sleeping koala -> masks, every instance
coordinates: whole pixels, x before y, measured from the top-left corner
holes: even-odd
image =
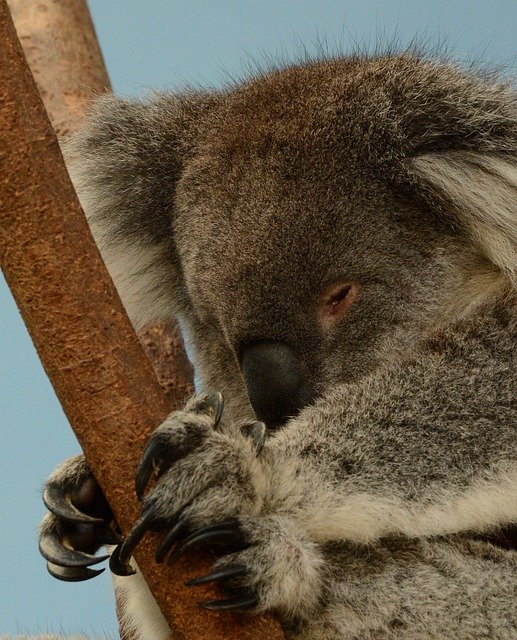
[[[170,632],[130,556],[147,529],[167,531],[156,561],[174,561],[193,546],[217,544],[222,550],[210,574],[192,578],[190,585],[219,581],[225,597],[201,604],[207,609],[273,610],[291,639],[514,640],[517,633],[517,554],[509,540],[517,520],[517,429],[515,415],[515,363],[517,256],[517,112],[515,95],[509,87],[450,66],[406,55],[326,60],[270,72],[223,91],[155,95],[143,102],[104,96],[95,106],[86,127],[64,145],[70,173],[104,258],[135,326],[155,317],[176,317],[191,348],[200,393],[167,419],[153,434],[136,474],[137,491],[142,500],[142,515],[123,542],[114,533],[111,513],[82,456],[68,461],[49,478],[44,497],[50,512],[42,523],[40,547],[52,574],[64,580],[88,579],[98,572],[87,567],[105,559],[91,556],[102,544],[116,544],[109,559],[117,589],[125,595],[125,621],[137,640],[168,639]]]

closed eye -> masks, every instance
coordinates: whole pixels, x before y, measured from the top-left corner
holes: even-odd
[[[319,312],[320,321],[327,326],[338,322],[346,313],[357,298],[359,290],[359,285],[355,282],[348,282],[332,287],[323,297],[322,304],[320,305]]]

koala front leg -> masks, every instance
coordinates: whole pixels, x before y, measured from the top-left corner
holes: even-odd
[[[143,498],[141,515],[124,541],[113,552],[110,561],[111,571],[122,576],[135,573],[129,561],[132,551],[148,530],[165,530],[166,535],[156,553],[156,561],[174,563],[190,548],[209,545],[220,550],[219,557],[210,573],[204,576],[193,576],[187,585],[194,587],[209,582],[218,582],[226,596],[200,605],[211,610],[241,609],[266,610],[273,609],[292,624],[313,614],[317,610],[322,586],[322,556],[320,548],[306,536],[302,527],[277,505],[270,505],[271,483],[270,469],[264,458],[265,426],[259,422],[246,424],[236,430],[230,425],[221,428],[222,401],[219,393],[191,398],[183,410],[174,412],[154,433],[138,467],[136,477],[137,494]],[[150,480],[156,480],[156,485],[144,496],[144,492]]]
[[[128,557],[148,529],[164,529],[167,533],[156,555],[158,561],[174,562],[188,549],[206,544],[221,545],[220,556],[209,575],[192,577],[188,583],[192,587],[209,582],[220,583],[225,597],[201,605],[214,610],[237,609],[274,610],[280,617],[291,640],[368,640],[394,638],[401,640],[468,640],[478,639],[511,640],[516,621],[514,598],[517,555],[492,547],[489,543],[462,538],[422,539],[397,538],[364,545],[342,540],[320,545],[310,535],[311,513],[325,504],[314,505],[313,498],[323,485],[311,468],[296,474],[297,455],[285,445],[280,456],[273,440],[264,443],[262,430],[256,424],[230,434],[219,428],[220,402],[216,395],[191,399],[183,411],[174,412],[153,435],[137,471],[137,488],[140,495],[154,476],[158,483],[143,498],[142,515],[124,542],[114,551],[110,565],[117,574],[133,573]],[[314,481],[310,492],[308,480],[311,476]]]

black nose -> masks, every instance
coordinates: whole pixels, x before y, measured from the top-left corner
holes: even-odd
[[[304,390],[304,381],[299,359],[293,349],[281,342],[268,341],[254,342],[241,351],[241,368],[249,398],[259,420],[263,421],[271,428],[278,426],[297,413],[307,402],[307,394]]]

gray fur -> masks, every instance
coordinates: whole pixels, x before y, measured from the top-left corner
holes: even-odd
[[[63,146],[70,173],[110,271],[135,325],[158,314],[176,315],[191,345],[201,390],[222,391],[226,401],[222,430],[215,430],[188,406],[170,417],[157,433],[172,446],[190,430],[198,445],[167,472],[146,499],[166,519],[206,486],[211,487],[188,507],[186,516],[194,528],[233,516],[255,546],[218,562],[243,561],[249,568],[246,586],[259,591],[259,609],[275,611],[283,620],[288,637],[297,639],[510,640],[517,636],[517,552],[496,547],[486,536],[517,524],[517,432],[515,414],[515,370],[517,239],[517,112],[514,92],[508,87],[445,65],[404,56],[324,61],[269,73],[217,94],[157,95],[141,102],[102,97],[85,128]],[[280,340],[295,348],[318,398],[269,438],[260,457],[237,427],[254,417],[238,365],[242,346],[258,339]],[[337,323],[322,324],[319,314],[326,290],[344,281],[357,283],[358,297]],[[130,611],[138,638],[146,640],[152,636]]]

